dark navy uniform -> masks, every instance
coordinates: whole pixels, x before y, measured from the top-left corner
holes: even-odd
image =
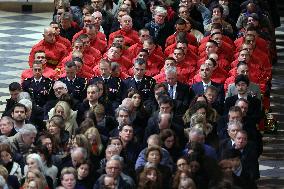
[[[143,100],[143,101],[148,100],[154,98],[154,87],[156,83],[155,79],[152,79],[154,78],[148,76],[144,76],[141,80],[142,81],[136,81],[134,77],[130,77],[123,81],[124,85],[123,96],[126,97],[127,97],[128,90],[132,88],[137,90],[141,92]]]
[[[76,77],[72,80],[71,80],[66,77],[61,77],[63,78],[58,79],[67,85],[68,93],[74,98],[80,101],[81,103],[86,97],[86,93],[87,79],[79,77]]]
[[[53,85],[53,81],[50,79],[42,76],[40,80],[38,81],[35,80],[34,77],[28,78],[23,81],[22,86],[23,91],[28,92],[31,96],[35,103],[41,107],[43,107],[45,104],[49,99],[51,91]]]
[[[102,75],[97,77],[95,77],[89,81],[89,84],[93,84],[97,82],[98,81],[102,81],[104,82],[105,92],[104,90],[104,95],[106,102],[109,101],[112,105],[113,109],[115,109],[121,104],[122,98],[122,84],[123,84],[120,78],[111,76],[107,79],[103,79]]]

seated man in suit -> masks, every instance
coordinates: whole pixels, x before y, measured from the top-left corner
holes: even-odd
[[[235,140],[236,135],[238,131],[242,130],[243,125],[240,121],[236,120],[231,120],[233,121],[229,121],[227,125],[227,133],[229,136],[229,137],[221,141],[219,147],[219,157],[223,157],[224,156],[224,152],[229,149],[232,149],[235,144],[234,140]]]
[[[237,100],[241,98],[242,98],[246,99],[249,103],[247,114],[249,116],[253,119],[258,123],[260,121],[261,117],[261,102],[257,97],[253,96],[248,93],[248,87],[250,82],[248,77],[244,75],[240,74],[242,75],[238,75],[235,80],[235,83],[238,93],[239,94],[226,98],[225,105],[225,113],[227,113],[231,106],[234,106]]]
[[[155,98],[148,100],[147,99],[144,103],[144,106],[146,111],[149,115],[153,115],[159,108],[158,99],[162,96],[167,96],[169,95],[167,90],[167,86],[163,83],[159,83],[155,85],[154,90],[154,94]]]
[[[194,93],[187,84],[182,83],[177,80],[177,71],[176,67],[172,66],[168,67],[167,67],[165,71],[166,79],[165,85],[168,87],[168,92],[171,98],[175,100],[176,102],[176,110],[179,110],[182,115],[184,114],[189,105],[191,101],[194,97],[195,95]]]
[[[229,97],[237,94],[237,90],[235,85],[234,80],[236,76],[242,74],[247,76],[250,77],[249,67],[248,66],[246,62],[242,61],[240,61],[237,66],[236,73],[236,75],[235,74],[227,79],[224,85],[227,87],[224,87],[226,91],[227,89],[226,96],[227,97]],[[250,82],[249,87],[248,89],[250,94],[257,96],[257,98],[261,100],[261,93],[259,84],[252,82]]]
[[[61,81],[66,84],[68,91],[69,94],[76,99],[80,101],[83,101],[86,97],[86,89],[87,81],[85,78],[79,77],[77,75],[77,67],[74,61],[70,61],[65,64],[65,66],[66,76],[59,79]]]
[[[134,65],[134,76],[132,77],[130,77],[123,81],[123,96],[126,97],[130,88],[135,89],[141,92],[142,95],[143,101],[151,99],[155,98],[154,97],[154,87],[156,83],[156,81],[151,77],[145,75],[146,69],[146,63],[144,59],[140,58],[139,58],[135,60]]]
[[[192,86],[192,88],[196,95],[200,95],[204,94],[204,93],[208,86],[214,86],[218,89],[217,102],[223,104],[224,100],[224,89],[223,85],[215,82],[211,80],[212,73],[212,69],[207,65],[206,64],[202,64],[200,67],[199,73],[202,81],[194,83]]]
[[[4,111],[2,115],[2,117],[5,116],[9,116],[9,114],[11,110],[17,102],[18,97],[21,91],[22,91],[22,87],[21,87],[20,83],[16,82],[13,82],[9,84],[9,88],[10,98],[8,99],[6,99],[6,106]]]
[[[181,146],[183,145],[185,141],[184,136],[184,132],[183,128],[184,128],[182,120],[180,117],[175,115],[174,106],[174,101],[168,96],[160,96],[158,100],[159,108],[159,110],[157,111],[149,118],[147,126],[145,130],[144,140],[144,144],[146,144],[147,139],[150,135],[155,134],[159,134],[161,129],[170,128],[174,131],[179,139]]]
[[[50,79],[43,76],[43,64],[41,61],[35,60],[32,66],[33,71],[33,75],[29,78],[25,79],[22,84],[22,87],[23,91],[28,92],[31,96],[31,97],[35,102],[38,106],[43,107],[52,95],[51,90],[53,85],[53,81]]]
[[[242,168],[244,172],[248,177],[249,182],[246,184],[252,188],[257,188],[255,181],[260,177],[259,171],[259,167],[258,158],[259,156],[257,152],[256,153],[256,148],[254,144],[250,141],[248,141],[247,133],[246,132],[241,130],[242,131],[238,131],[234,140],[235,145],[234,148],[239,150],[241,153],[241,158]]]
[[[112,105],[113,110],[114,110],[118,107],[122,100],[122,82],[120,78],[114,77],[110,74],[112,73],[111,68],[111,62],[107,60],[103,59],[102,58],[99,64],[99,69],[100,75],[93,78],[89,81],[89,84],[94,84],[99,81],[102,81],[104,85],[105,90],[105,94],[108,98],[108,101],[113,104]]]
[[[218,90],[215,86],[211,85],[212,86],[208,86],[207,89],[206,89],[204,94],[207,99],[208,103],[212,106],[211,107],[215,109],[219,115],[223,115],[223,106],[224,104],[217,101]]]

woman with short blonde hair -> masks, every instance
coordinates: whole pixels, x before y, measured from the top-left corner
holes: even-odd
[[[77,115],[77,111],[73,111],[68,103],[64,101],[60,101],[54,106],[56,107],[52,108],[48,114],[49,118],[53,117],[55,115],[61,115],[63,118],[65,122],[65,130],[69,132],[71,136],[75,134],[75,129],[79,127],[78,126],[76,120]]]

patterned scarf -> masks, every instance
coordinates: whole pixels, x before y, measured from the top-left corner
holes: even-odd
[[[152,21],[150,23],[152,29],[153,27],[155,32],[154,35],[155,39],[157,37],[159,32],[165,25],[165,24],[160,25],[155,23],[156,22]]]

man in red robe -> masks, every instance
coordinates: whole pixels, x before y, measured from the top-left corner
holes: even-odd
[[[167,38],[166,42],[165,47],[167,47],[172,44],[176,42],[176,36],[181,32],[185,32],[185,36],[188,41],[188,43],[194,46],[198,46],[198,43],[196,37],[190,33],[186,32],[187,26],[187,24],[185,20],[181,18],[180,18],[176,20],[175,26],[176,32],[172,35]]]
[[[111,45],[115,37],[116,36],[121,35],[124,37],[124,41],[126,48],[126,49],[135,44],[139,42],[139,39],[138,32],[133,29],[132,26],[133,26],[132,19],[129,15],[124,15],[121,19],[120,23],[120,27],[121,29],[110,34],[109,39],[109,45]]]
[[[52,21],[50,24],[50,28],[51,27],[54,29],[55,33],[55,37],[56,41],[60,43],[66,47],[67,51],[70,51],[71,49],[71,42],[67,39],[61,36],[60,35],[60,31],[59,24],[56,22]]]
[[[50,68],[55,69],[58,65],[68,53],[65,46],[60,43],[56,41],[55,37],[55,33],[53,28],[49,27],[44,29],[43,40],[42,40],[32,47],[29,57],[29,66],[32,67],[34,61],[35,53],[38,51],[44,51],[46,56],[47,62],[46,66]]]
[[[42,63],[43,67],[43,73],[42,73],[44,77],[52,79],[57,79],[57,75],[56,71],[48,67],[46,67],[47,59],[46,61],[46,56],[44,51],[38,51],[34,53],[36,54],[35,55],[34,60],[36,61],[40,61]],[[31,68],[24,70],[21,75],[21,83],[27,78],[29,78],[33,76],[33,69]]]

